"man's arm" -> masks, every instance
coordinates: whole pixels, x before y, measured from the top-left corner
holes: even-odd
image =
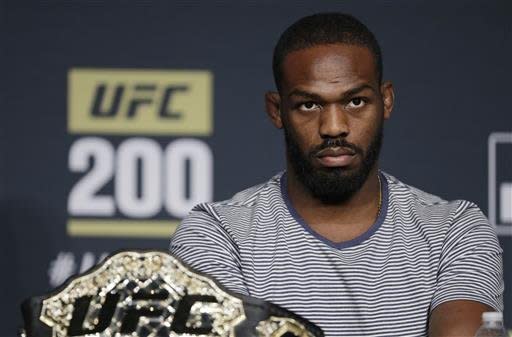
[[[432,309],[429,320],[429,337],[466,337],[473,337],[481,324],[482,313],[488,311],[503,311],[503,288],[502,251],[494,229],[477,206],[463,200],[453,216],[454,220],[444,240],[440,261],[437,280],[437,286],[431,304]]]
[[[476,301],[464,300],[455,300],[440,304],[432,311],[429,322],[429,337],[473,337],[481,324],[482,313],[488,311],[496,311],[491,307]]]
[[[172,254],[193,268],[212,277],[222,285],[230,290],[238,293],[247,294],[247,290],[242,275],[240,264],[240,258],[237,245],[231,234],[223,227],[220,219],[213,208],[207,204],[200,204],[194,208],[191,212],[182,222],[172,237],[169,249]]]

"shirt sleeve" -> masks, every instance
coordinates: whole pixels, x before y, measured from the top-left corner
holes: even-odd
[[[195,207],[187,217],[185,218],[171,238],[170,247],[170,253],[177,257],[198,271],[204,273],[213,278],[225,287],[231,291],[247,295],[249,294],[243,280],[238,249],[236,244],[232,237],[222,225],[220,219],[211,206],[206,204],[202,204]]]
[[[431,304],[431,311],[441,303],[453,300],[474,300],[490,306],[498,311],[503,311],[503,294],[504,288],[502,258],[502,250],[499,244],[495,229],[489,222],[477,206],[471,203],[462,201],[454,215],[454,220],[447,233],[442,249],[437,278],[437,286]]]

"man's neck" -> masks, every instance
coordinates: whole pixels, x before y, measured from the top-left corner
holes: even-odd
[[[338,204],[326,204],[317,198],[311,195],[309,191],[297,178],[293,171],[287,170],[287,191],[291,202],[299,214],[311,228],[330,240],[335,242],[348,240],[365,232],[376,220],[381,199],[380,185],[378,175],[378,169],[376,165],[361,188],[349,199]]]

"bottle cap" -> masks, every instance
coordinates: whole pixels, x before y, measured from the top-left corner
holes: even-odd
[[[482,320],[485,322],[492,322],[503,321],[503,316],[502,312],[484,312],[482,315]]]

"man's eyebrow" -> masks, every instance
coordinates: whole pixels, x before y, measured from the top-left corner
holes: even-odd
[[[298,89],[293,89],[288,95],[288,97],[297,96],[309,99],[316,100],[322,100],[321,96],[316,94],[305,91]]]
[[[354,95],[366,89],[370,89],[373,93],[376,93],[375,89],[371,86],[368,84],[363,84],[361,85],[356,87],[348,90],[342,95],[345,97],[349,97]]]
[[[322,100],[322,97],[320,95],[302,90],[298,89],[293,89],[288,95],[288,97],[297,96],[314,100]],[[363,84],[356,87],[350,89],[343,93],[343,97],[349,97],[354,95],[366,89],[370,89],[373,93],[376,93],[374,88],[368,84]]]

